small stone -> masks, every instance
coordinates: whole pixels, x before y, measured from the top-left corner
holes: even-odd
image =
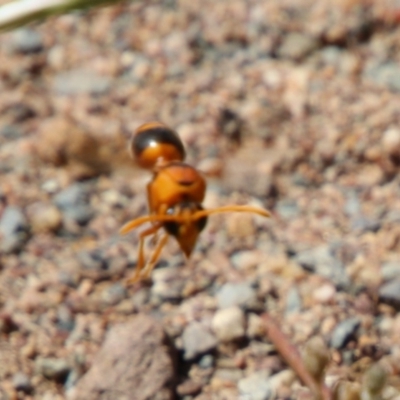
[[[6,125],[1,127],[0,128],[0,140],[2,141],[4,140],[8,142],[21,138],[23,134],[22,133],[20,129],[17,125]]]
[[[362,169],[358,172],[357,179],[357,184],[361,186],[369,187],[373,187],[380,184],[384,181],[384,174],[383,170],[380,165],[372,164],[370,165],[366,165],[362,167]]]
[[[108,266],[107,260],[106,260],[101,252],[96,249],[92,251],[83,251],[78,254],[78,258],[80,262],[82,267],[86,270],[91,271],[103,271],[107,270]]]
[[[345,212],[350,216],[359,216],[361,212],[361,205],[360,201],[359,196],[356,191],[351,191],[351,190],[347,192],[346,197],[346,201],[344,207]]]
[[[235,252],[230,258],[232,263],[236,269],[244,271],[248,271],[258,266],[262,259],[258,251],[250,250],[245,250],[243,251]],[[229,230],[230,221],[227,226]],[[254,225],[252,225],[252,229],[254,232]],[[234,237],[238,237],[237,233]],[[245,238],[246,236],[242,237]]]
[[[346,273],[344,265],[338,258],[334,256],[332,249],[328,245],[323,245],[316,248],[299,252],[294,258],[295,261],[306,270],[309,271],[314,272],[332,281],[336,286],[341,288],[349,286],[349,278]]]
[[[252,313],[250,313],[248,317],[247,336],[250,338],[262,337],[265,333],[265,329],[264,324],[261,317],[256,314]]]
[[[65,305],[61,305],[58,307],[57,314],[57,325],[58,329],[62,331],[69,332],[73,331],[75,324],[74,315],[69,308],[68,309]]]
[[[333,300],[336,294],[336,290],[334,286],[330,284],[323,284],[322,286],[318,288],[313,292],[313,296],[315,300],[321,303],[328,303]]]
[[[390,281],[396,278],[400,277],[400,262],[396,261],[391,261],[393,262],[388,262],[383,264],[381,268],[381,274],[382,278],[386,283],[386,281]]]
[[[202,384],[199,382],[194,381],[189,379],[177,386],[177,392],[179,396],[187,396],[192,395],[190,396],[196,395],[200,393],[202,388]]]
[[[275,211],[282,219],[287,220],[291,219],[298,216],[299,212],[299,209],[296,201],[291,199],[282,199],[284,200],[279,200],[276,205]]]
[[[60,227],[62,220],[62,216],[58,208],[53,205],[44,203],[34,203],[28,207],[27,212],[28,216],[30,217],[30,221],[33,232],[38,233],[54,232]]]
[[[56,93],[66,95],[88,94],[99,95],[108,92],[111,82],[109,78],[104,76],[99,75],[92,71],[81,69],[73,69],[73,70],[62,72],[55,76],[53,84],[53,88]]]
[[[381,227],[381,222],[377,220],[368,218],[361,216],[355,216],[357,217],[351,219],[351,229],[355,231],[364,232],[378,232]]]
[[[41,374],[48,379],[57,381],[58,382],[64,382],[71,369],[69,363],[65,359],[51,358],[43,358],[41,357],[36,359],[35,365],[37,373]]]
[[[257,297],[256,290],[248,283],[228,283],[223,285],[216,295],[219,309],[235,306],[244,307],[250,307],[254,306],[257,302]]]
[[[219,382],[223,384],[224,382],[228,384],[234,383],[238,382],[242,377],[243,379],[243,371],[237,368],[233,368],[230,367],[226,368],[217,368],[213,374],[213,378],[214,382]]]
[[[28,235],[27,231],[29,227],[26,219],[20,208],[15,206],[7,206],[0,218],[0,234],[1,238],[0,245],[0,250],[5,253],[9,253],[14,252],[20,250],[23,245],[27,239]]]
[[[282,387],[285,387],[290,388],[297,378],[295,372],[289,369],[287,369],[279,372],[273,375],[269,378],[268,379],[268,383],[272,390],[275,392],[279,391]]]
[[[238,381],[238,387],[240,395],[240,399],[262,400],[266,400],[270,399],[273,393],[268,379],[271,374],[269,370],[262,370],[253,373],[250,375]]]
[[[15,373],[12,379],[13,386],[17,391],[21,391],[26,393],[30,393],[32,391],[33,387],[31,383],[30,379],[25,373],[21,372],[16,372],[18,373]]]
[[[227,308],[217,311],[214,316],[212,322],[212,327],[219,341],[226,342],[242,338],[245,334],[245,326],[246,322],[244,313],[239,307],[235,306],[233,307]]]
[[[392,90],[399,91],[400,89],[400,67],[396,62],[390,61],[382,64],[367,66],[366,70],[364,71],[364,75],[367,79],[371,80],[377,84]]]
[[[221,159],[219,158],[211,158],[211,157],[205,159],[198,163],[197,168],[201,171],[208,176],[221,176],[223,169],[223,163]]]
[[[208,354],[202,356],[198,363],[199,367],[205,369],[212,368],[214,364],[214,358],[212,355]]]
[[[295,313],[301,311],[302,305],[302,300],[299,292],[297,288],[293,286],[289,290],[286,296],[286,311],[285,309],[286,314]]]
[[[176,300],[182,298],[183,294],[183,290],[186,283],[182,277],[180,271],[179,267],[171,266],[165,268],[155,269],[152,273],[153,285],[151,288],[151,294],[159,299],[166,300]]]
[[[188,360],[192,359],[199,355],[207,352],[215,348],[217,344],[217,340],[213,334],[202,324],[198,322],[192,322],[185,328],[182,335],[183,347],[185,352],[184,357],[187,361]]]
[[[18,123],[23,122],[27,120],[36,116],[36,113],[34,109],[29,105],[25,103],[21,102],[17,102],[12,105],[8,110],[8,114],[11,118],[13,122]]]
[[[20,28],[14,32],[12,36],[11,43],[14,51],[27,54],[40,52],[43,48],[43,44],[42,37],[36,30],[29,28]]]
[[[114,305],[118,303],[124,299],[126,295],[126,288],[120,283],[116,283],[106,288],[102,293],[102,299],[106,304],[110,305]]]
[[[326,46],[321,49],[320,54],[322,61],[326,64],[337,66],[339,65],[341,56],[342,55],[342,51],[339,47],[335,46]]]
[[[400,308],[400,280],[398,277],[397,279],[390,281],[379,288],[379,297],[381,302],[387,303],[394,306],[398,311]]]
[[[92,209],[88,203],[89,199],[89,189],[86,185],[79,183],[75,183],[58,193],[54,198],[54,202],[58,208],[60,208],[65,218],[72,220],[80,225],[84,225],[90,221],[94,214]]]
[[[294,60],[298,60],[305,57],[313,51],[318,47],[318,41],[314,38],[308,35],[300,33],[295,32],[285,35],[285,36],[282,44],[278,51],[278,57],[286,58]]]
[[[388,129],[383,133],[382,141],[382,145],[384,150],[387,154],[395,156],[400,154],[400,129],[399,129],[395,127],[392,127]]]
[[[335,328],[333,332],[330,340],[330,344],[333,348],[338,349],[344,348],[348,341],[351,340],[360,325],[360,321],[357,317],[353,317],[340,322]]]

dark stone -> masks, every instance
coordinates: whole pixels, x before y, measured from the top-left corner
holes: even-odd
[[[356,332],[360,325],[360,321],[357,317],[353,317],[340,322],[335,328],[333,332],[330,340],[330,344],[333,348],[338,349],[345,347],[348,342],[353,338]]]

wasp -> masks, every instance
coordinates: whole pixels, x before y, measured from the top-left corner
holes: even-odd
[[[120,230],[120,234],[126,234],[144,223],[150,222],[151,226],[139,234],[138,255],[136,269],[134,274],[127,283],[134,283],[149,276],[170,236],[174,236],[187,259],[190,257],[200,232],[205,228],[208,216],[212,214],[227,212],[251,212],[266,217],[272,216],[267,210],[245,205],[228,205],[213,209],[204,209],[202,205],[206,190],[206,182],[201,173],[192,166],[184,162],[186,154],[184,146],[177,133],[160,122],[150,122],[140,126],[133,135],[129,145],[129,151],[140,167],[153,170],[153,176],[147,187],[147,195],[149,214],[132,220],[125,224]],[[145,238],[151,235],[155,235],[163,227],[164,233],[156,244],[152,255],[146,263],[144,253],[144,244]]]

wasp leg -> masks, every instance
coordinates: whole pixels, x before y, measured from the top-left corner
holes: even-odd
[[[156,247],[150,260],[143,274],[143,277],[146,278],[150,275],[158,259],[163,248],[167,242],[168,238],[168,234],[164,234],[166,235],[162,236]]]
[[[133,276],[127,280],[127,284],[133,284],[137,282],[142,278],[141,275],[142,270],[145,268],[144,249],[144,241],[146,237],[152,234],[154,234],[160,229],[162,225],[161,224],[157,224],[140,233],[139,237],[138,256],[135,272]]]

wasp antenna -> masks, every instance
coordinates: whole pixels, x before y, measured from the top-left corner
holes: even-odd
[[[195,213],[192,217],[193,220],[198,220],[211,214],[221,213],[226,212],[249,212],[257,214],[268,218],[271,217],[271,213],[269,211],[259,208],[251,206],[241,205],[227,205],[229,206],[224,206],[214,209],[202,210]]]

